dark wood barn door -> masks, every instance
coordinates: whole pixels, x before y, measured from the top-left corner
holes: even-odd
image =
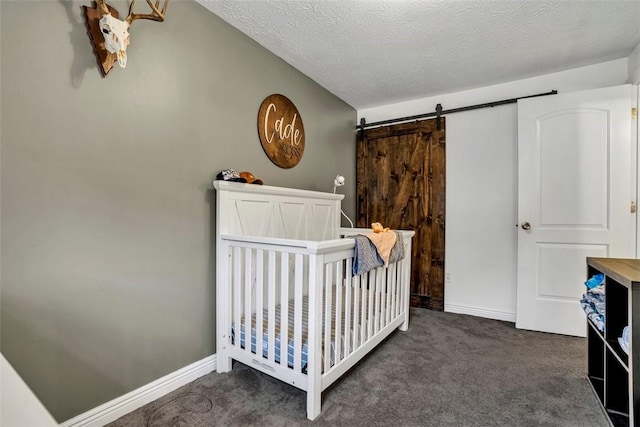
[[[395,229],[412,229],[417,231],[413,241],[411,289],[411,305],[438,310],[444,309],[445,206],[445,119],[441,118],[439,131],[434,119],[377,128],[365,131],[363,140],[358,134],[357,152],[357,226],[369,228],[374,221]]]

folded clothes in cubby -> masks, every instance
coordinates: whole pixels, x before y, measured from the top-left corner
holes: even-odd
[[[581,305],[587,316],[600,331],[604,333],[605,317],[605,302],[604,283],[597,286],[592,288],[591,288],[585,293],[580,301]],[[599,282],[602,283],[602,278]]]
[[[587,289],[592,289],[603,284],[605,278],[604,274],[599,273],[594,275],[585,282],[585,287],[586,285]]]
[[[628,355],[629,353],[629,334],[630,330],[628,325],[623,330],[622,337],[619,337],[618,340],[619,343],[624,352]]]

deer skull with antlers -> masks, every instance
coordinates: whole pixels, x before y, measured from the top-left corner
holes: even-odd
[[[129,29],[134,20],[141,19],[148,19],[163,22],[169,0],[166,0],[160,10],[160,0],[156,0],[154,5],[153,0],[146,0],[152,11],[150,14],[137,14],[132,12],[136,0],[131,0],[128,16],[123,20],[118,19],[118,12],[113,8],[106,4],[105,0],[96,0],[97,8],[84,7],[88,30],[103,76],[107,75],[116,61],[124,68],[127,62],[126,49],[130,42]]]

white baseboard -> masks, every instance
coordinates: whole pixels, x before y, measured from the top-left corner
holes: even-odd
[[[60,427],[101,427],[163,396],[176,389],[216,370],[216,355],[214,354],[158,379],[150,383],[77,416],[62,423]]]
[[[468,306],[451,304],[445,304],[444,308],[446,312],[471,315],[473,316],[505,321],[512,322],[516,321],[516,313],[505,312],[490,310]]]

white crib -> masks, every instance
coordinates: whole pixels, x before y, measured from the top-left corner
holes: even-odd
[[[355,240],[347,237],[372,230],[340,228],[340,203],[344,196],[336,194],[222,181],[213,181],[216,189],[217,277],[217,372],[230,372],[234,359],[307,392],[307,417],[314,420],[321,412],[321,392],[352,367],[395,329],[407,331],[409,318],[409,289],[412,231],[401,231],[406,255],[403,260],[358,276],[352,274]]]

